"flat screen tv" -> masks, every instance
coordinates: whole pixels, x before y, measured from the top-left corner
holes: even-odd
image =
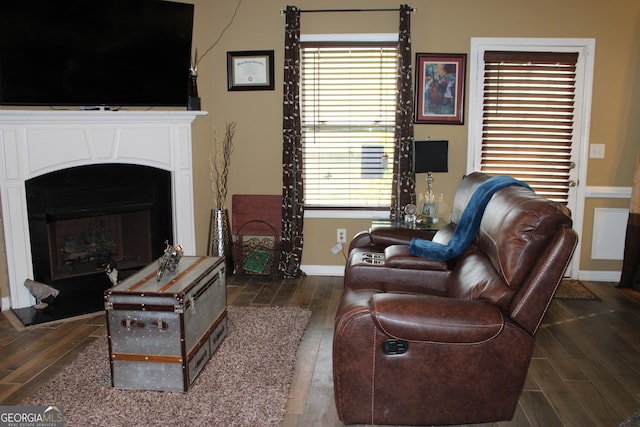
[[[190,4],[157,0],[1,0],[0,5],[0,101],[2,105],[103,107],[141,106],[187,106],[194,6]]]

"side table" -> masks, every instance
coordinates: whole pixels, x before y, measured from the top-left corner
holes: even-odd
[[[437,231],[447,223],[442,219],[436,218],[437,221],[429,220],[421,223],[411,222],[406,222],[401,220],[383,219],[373,219],[371,225],[371,229],[380,228],[396,228],[416,230],[433,231]]]
[[[442,218],[435,222],[431,220],[420,223],[407,222],[400,220],[394,220],[386,218],[388,219],[373,219],[371,223],[370,232],[375,230],[382,231],[380,230],[388,231],[387,230],[396,235],[405,235],[413,237],[417,237],[427,239],[431,239],[436,232],[438,230],[447,224]]]

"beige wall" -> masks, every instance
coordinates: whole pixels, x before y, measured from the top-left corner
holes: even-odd
[[[640,138],[640,86],[639,82],[640,22],[640,3],[636,0],[614,0],[610,2],[591,0],[458,0],[451,2],[412,2],[417,11],[412,17],[413,52],[469,53],[470,37],[571,37],[596,39],[595,70],[590,134],[592,143],[606,144],[606,159],[589,161],[587,182],[589,186],[630,186]],[[213,205],[208,164],[213,128],[223,135],[225,122],[236,121],[237,127],[229,180],[228,205],[232,194],[280,194],[281,187],[282,65],[283,61],[284,17],[279,12],[290,3],[303,9],[352,8],[396,8],[401,2],[381,0],[309,0],[287,1],[242,0],[236,16],[216,46],[203,57],[199,66],[199,93],[208,116],[198,118],[193,128],[194,142],[193,152],[197,246],[198,253],[205,253],[210,209]],[[275,91],[227,92],[226,51],[275,50]],[[397,12],[384,13],[308,13],[302,15],[301,25],[304,33],[397,32]],[[335,228],[346,228],[349,236],[369,227],[369,220],[308,219],[305,223],[303,263],[309,265],[344,265],[342,255],[333,255],[329,250],[335,243]],[[436,192],[443,192],[448,205],[458,181],[466,169],[467,124],[462,126],[440,125],[415,125],[415,135],[419,140],[429,136],[450,141],[450,173],[436,175]],[[194,45],[202,55],[220,35],[234,14],[237,0],[191,0],[195,5]],[[616,201],[592,199],[586,203],[580,270],[619,270],[622,263],[597,261],[589,259],[594,207],[628,206],[628,200]],[[3,297],[8,295],[5,274],[0,274],[0,291]],[[424,192],[427,183],[420,177],[417,191]]]
[[[640,90],[638,66],[640,47],[640,3],[636,0],[618,0],[608,3],[593,0],[533,1],[493,0],[457,0],[453,2],[413,2],[418,12],[412,15],[413,52],[436,52],[469,53],[470,37],[571,37],[596,39],[596,50],[590,142],[606,144],[606,159],[589,160],[586,186],[630,186],[640,135]],[[210,112],[208,117],[199,119],[195,132],[194,158],[196,175],[198,249],[205,250],[209,208],[212,202],[208,191],[207,146],[211,125],[223,130],[225,121],[237,121],[237,131],[230,177],[229,196],[235,193],[280,193],[282,67],[284,18],[279,12],[290,3],[303,9],[350,8],[396,8],[400,2],[378,0],[328,1],[300,0],[296,2],[252,0],[243,0],[235,19],[218,44],[201,62],[199,84],[204,109]],[[232,50],[271,50],[275,50],[276,90],[261,92],[227,92],[226,87],[226,52]],[[387,13],[308,13],[301,16],[302,33],[397,32],[397,12]],[[307,219],[305,223],[305,245],[302,263],[310,265],[338,265],[344,263],[341,255],[334,255],[328,250],[334,245],[336,228],[346,228],[349,236],[369,226],[366,220],[329,220]],[[439,125],[415,125],[415,134],[418,139],[429,137],[450,140],[451,156],[450,173],[436,175],[436,192],[443,192],[448,203],[458,180],[466,170],[467,124],[461,126]],[[237,1],[214,2],[210,0],[196,0],[195,42],[201,52],[216,39],[233,14]],[[620,262],[593,261],[589,258],[593,212],[595,207],[628,206],[628,200],[614,201],[592,199],[586,204],[580,270],[620,270]],[[418,191],[424,191],[426,184],[420,176]]]

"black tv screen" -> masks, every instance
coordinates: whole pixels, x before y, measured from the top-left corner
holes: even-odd
[[[0,5],[0,104],[9,105],[109,107],[132,106],[187,106],[194,6],[189,4],[157,0],[1,0]]]

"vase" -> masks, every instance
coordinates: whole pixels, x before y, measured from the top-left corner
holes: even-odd
[[[229,222],[228,213],[226,209],[211,209],[209,235],[208,256],[224,257],[227,268],[227,274],[233,273],[234,267],[232,253],[232,240]]]
[[[189,81],[187,110],[193,111],[197,111],[201,110],[201,100],[198,94],[197,83],[197,71],[192,70],[190,73]]]

